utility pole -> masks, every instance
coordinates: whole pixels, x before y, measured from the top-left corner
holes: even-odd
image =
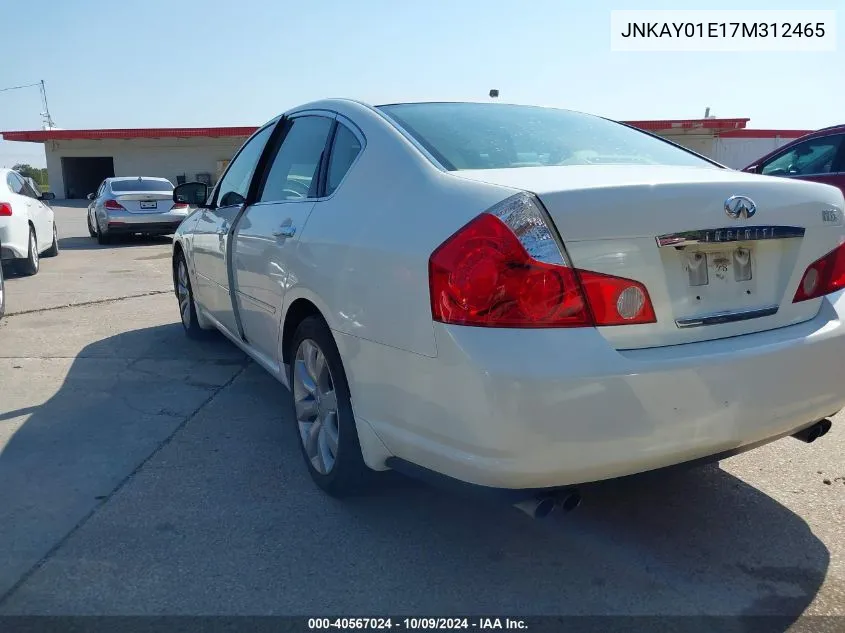
[[[44,113],[42,113],[46,129],[51,129],[55,127],[50,114],[47,99],[45,83],[43,79],[40,82],[40,87],[44,108]]]
[[[36,83],[16,86],[0,89],[0,92],[15,90],[33,87],[39,87],[44,111],[40,113],[42,118],[43,126],[47,129],[53,129],[55,126],[50,114],[47,100],[46,89],[44,80],[43,79]]]

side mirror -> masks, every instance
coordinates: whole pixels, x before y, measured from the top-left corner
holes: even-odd
[[[173,193],[173,201],[177,203],[186,204],[199,207],[204,207],[208,196],[208,185],[200,182],[188,182],[175,186]]]
[[[55,193],[51,192],[43,192],[39,197],[40,200],[45,201],[50,201],[55,199]]]
[[[751,173],[757,173],[758,171],[758,167],[760,167],[756,164],[754,164],[743,169],[744,172]]]
[[[94,193],[90,193],[86,196],[89,201],[93,201],[95,199],[95,195]]]

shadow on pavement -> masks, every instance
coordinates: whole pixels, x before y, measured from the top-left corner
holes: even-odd
[[[595,484],[585,488],[582,507],[570,514],[535,522],[513,509],[451,495],[390,473],[372,495],[341,501],[324,496],[311,482],[303,465],[285,389],[221,338],[201,345],[185,340],[178,324],[127,332],[89,345],[75,358],[60,389],[14,434],[0,457],[0,560],[13,562],[0,595],[87,516],[85,524],[0,606],[4,613],[145,614],[334,614],[369,616],[390,614],[481,615],[633,614],[638,615],[782,615],[795,619],[808,607],[825,579],[830,553],[799,516],[760,491],[715,466],[662,476]]]
[[[172,235],[162,236],[124,235],[126,236],[116,236],[108,245],[99,245],[96,238],[88,237],[67,237],[59,239],[59,244],[60,250],[98,250],[120,248],[143,245],[167,245],[172,244],[173,240]]]

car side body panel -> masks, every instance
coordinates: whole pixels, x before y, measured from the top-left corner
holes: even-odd
[[[440,171],[377,112],[352,102],[340,102],[334,107],[359,127],[368,143],[334,195],[317,203],[300,235],[289,266],[291,274],[285,300],[285,312],[296,299],[307,294],[303,289],[317,289],[326,308],[324,317],[333,330],[426,356],[436,356],[428,286],[428,259],[436,247],[470,219],[513,193],[509,188],[462,180]]]

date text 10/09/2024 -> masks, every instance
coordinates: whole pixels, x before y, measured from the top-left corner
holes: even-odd
[[[525,621],[520,619],[489,617],[471,618],[377,618],[308,618],[308,630],[386,630],[391,629],[424,630],[527,630],[528,626]]]

